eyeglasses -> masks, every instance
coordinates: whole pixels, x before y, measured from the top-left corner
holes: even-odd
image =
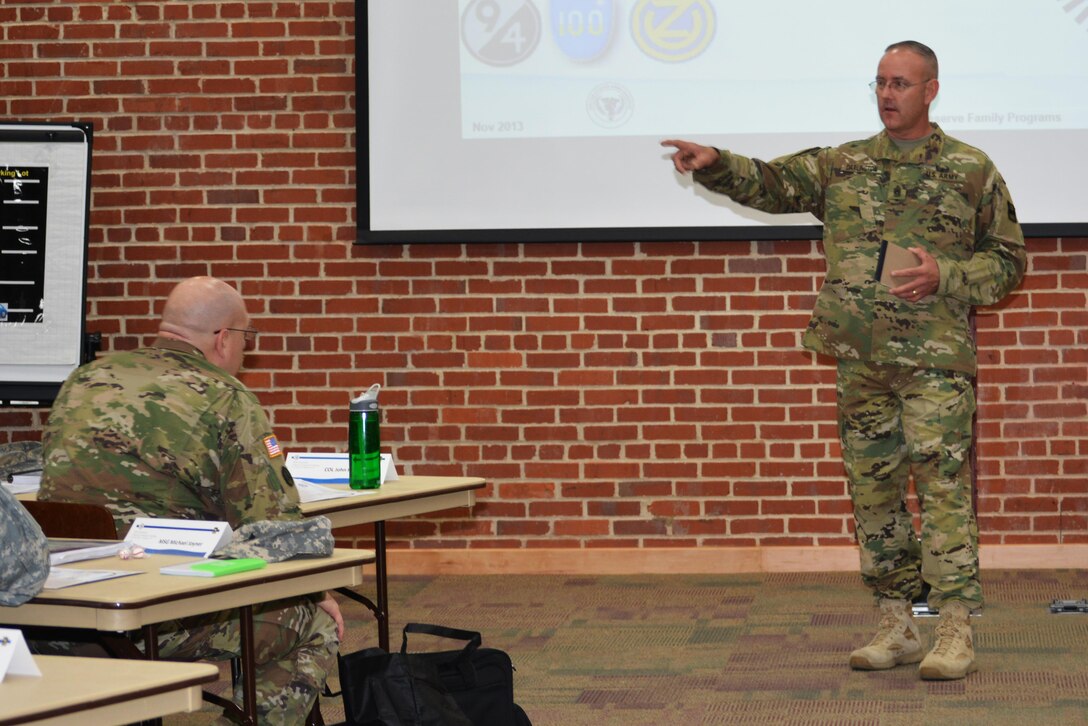
[[[244,339],[247,344],[254,344],[256,340],[259,331],[257,329],[250,327],[242,329],[229,327],[225,328],[222,328],[212,332],[217,336],[222,330],[226,330],[238,332],[242,332],[244,335]]]
[[[902,79],[897,78],[890,81],[883,79],[878,79],[871,82],[868,85],[871,90],[875,92],[882,91],[887,88],[896,93],[901,93],[915,86],[923,85],[933,79],[926,79],[917,83],[910,83]]]

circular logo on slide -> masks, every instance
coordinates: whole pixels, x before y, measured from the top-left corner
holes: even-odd
[[[682,62],[698,56],[709,46],[715,32],[715,14],[708,0],[639,0],[632,9],[631,24],[632,34],[638,46],[646,55],[664,62]]]
[[[573,60],[580,62],[591,62],[603,55],[608,48],[618,23],[615,0],[551,0],[549,6],[551,33],[554,40],[562,52]]]
[[[464,45],[475,58],[490,65],[505,66],[516,64],[532,54],[540,41],[542,24],[539,12],[531,0],[473,0],[466,8],[461,20],[461,34]]]
[[[590,93],[587,99],[586,106],[589,116],[596,124],[605,128],[617,128],[626,123],[632,116],[634,112],[634,99],[628,90],[620,84],[612,83],[604,83],[595,87]]]

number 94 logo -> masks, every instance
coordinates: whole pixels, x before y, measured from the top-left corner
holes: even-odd
[[[541,20],[539,12],[531,0],[472,0],[466,8],[461,19],[461,32],[464,45],[473,56],[482,62],[496,66],[512,65],[528,57],[538,45],[541,35]]]

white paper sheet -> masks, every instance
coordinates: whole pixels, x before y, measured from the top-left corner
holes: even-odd
[[[45,590],[61,589],[73,586],[99,581],[142,574],[138,571],[93,570],[59,567],[52,567],[44,586]]]
[[[355,490],[351,489],[346,485],[325,485],[315,484],[303,479],[296,479],[295,484],[301,502],[311,502],[332,499],[377,494],[381,489]]]
[[[123,541],[112,542],[87,540],[81,541],[67,542],[51,538],[49,542],[50,552],[50,565],[55,566],[78,561],[111,557],[132,545]]]
[[[12,482],[3,482],[3,486],[14,495],[35,493],[40,489],[41,477],[41,471],[29,472],[12,475]]]

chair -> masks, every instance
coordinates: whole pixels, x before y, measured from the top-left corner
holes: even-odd
[[[29,500],[20,500],[22,504],[37,522],[47,538],[63,538],[109,540],[118,540],[115,522],[110,511],[101,505],[78,503]],[[96,633],[77,628],[43,627],[24,627],[23,631],[34,652],[41,654],[66,655],[75,654],[92,657],[98,657],[104,654],[119,658],[130,658],[142,656],[125,635],[117,633]]]
[[[43,501],[31,500],[21,502],[38,523],[47,537],[58,538],[101,539],[114,540],[118,539],[116,526],[112,515],[109,510],[100,505],[80,503]]]

